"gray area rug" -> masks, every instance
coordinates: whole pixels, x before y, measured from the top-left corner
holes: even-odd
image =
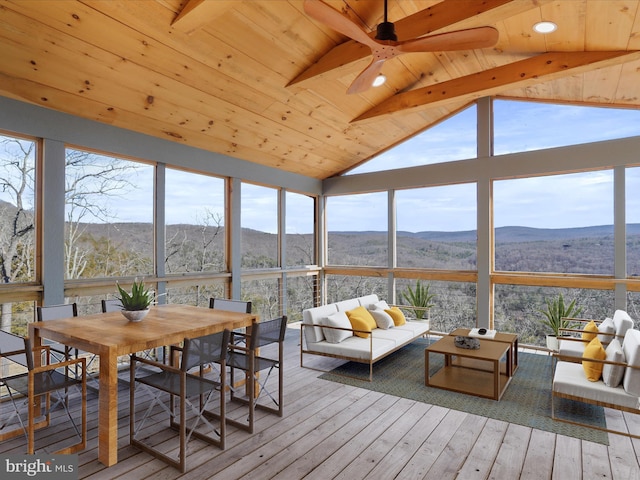
[[[328,373],[322,374],[320,378],[427,403],[559,434],[608,445],[608,435],[603,431],[555,421],[551,417],[551,388],[553,365],[552,356],[519,353],[519,367],[501,400],[497,401],[425,386],[424,381],[424,351],[428,343],[426,339],[419,339],[377,363],[373,366],[373,382],[368,382],[368,365],[348,362]],[[556,399],[556,414],[563,418],[601,427],[605,426],[604,408],[583,403]],[[443,355],[430,354],[430,368],[432,374],[442,366]],[[339,374],[347,374],[358,378],[345,377]]]

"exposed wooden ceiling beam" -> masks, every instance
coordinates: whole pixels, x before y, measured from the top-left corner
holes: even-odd
[[[435,32],[454,25],[458,28],[462,29],[494,24],[498,21],[540,6],[552,0],[445,0],[433,6],[394,22],[399,41],[416,38]],[[305,81],[320,77],[327,73],[355,62],[371,54],[371,49],[353,40],[349,40],[335,47],[290,82],[288,86],[295,85]],[[370,32],[370,37],[375,38],[376,30]]]
[[[454,100],[470,100],[504,91],[505,87],[518,88],[570,75],[640,59],[640,51],[591,51],[589,52],[550,52],[489,70],[395,95],[354,119],[351,123],[393,114],[400,111],[408,111],[427,106],[432,107]]]
[[[238,0],[218,0],[214,1],[200,0],[188,0],[182,9],[172,22],[171,26],[178,29],[186,33],[191,33],[206,24],[211,22],[231,8],[238,5]]]

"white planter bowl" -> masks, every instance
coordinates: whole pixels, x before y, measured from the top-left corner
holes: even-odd
[[[124,316],[131,322],[138,322],[142,321],[149,311],[148,309],[144,310],[132,311],[122,310],[123,317]]]

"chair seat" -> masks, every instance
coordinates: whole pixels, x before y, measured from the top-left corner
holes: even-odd
[[[45,372],[34,373],[34,389],[33,394],[37,396],[55,390],[69,388],[73,386],[82,384],[81,380],[63,374],[57,371],[54,370]],[[4,383],[12,389],[26,396],[29,391],[29,382],[28,373],[25,373],[4,378]]]
[[[250,356],[243,353],[231,352],[227,360],[227,366],[229,367],[238,368],[242,370],[249,370],[250,364],[249,366]],[[273,359],[261,357],[254,357],[254,367],[255,371],[260,371],[269,369],[279,364],[278,359]]]
[[[177,395],[181,395],[181,377],[177,374],[164,371],[141,377],[135,379],[137,382],[152,387],[170,394]],[[220,383],[197,375],[186,374],[186,395],[189,397],[206,394],[213,390],[220,388]]]

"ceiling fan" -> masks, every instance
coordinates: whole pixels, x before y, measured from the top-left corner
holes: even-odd
[[[320,0],[304,0],[304,10],[309,16],[338,32],[370,48],[373,56],[371,63],[357,76],[347,90],[347,94],[361,93],[369,89],[380,73],[385,61],[405,53],[420,52],[449,51],[483,48],[492,46],[498,41],[498,31],[492,27],[481,27],[427,36],[404,41],[398,41],[393,22],[387,21],[387,0],[384,0],[384,21],[377,26],[377,32],[374,39],[369,34],[347,16]]]

